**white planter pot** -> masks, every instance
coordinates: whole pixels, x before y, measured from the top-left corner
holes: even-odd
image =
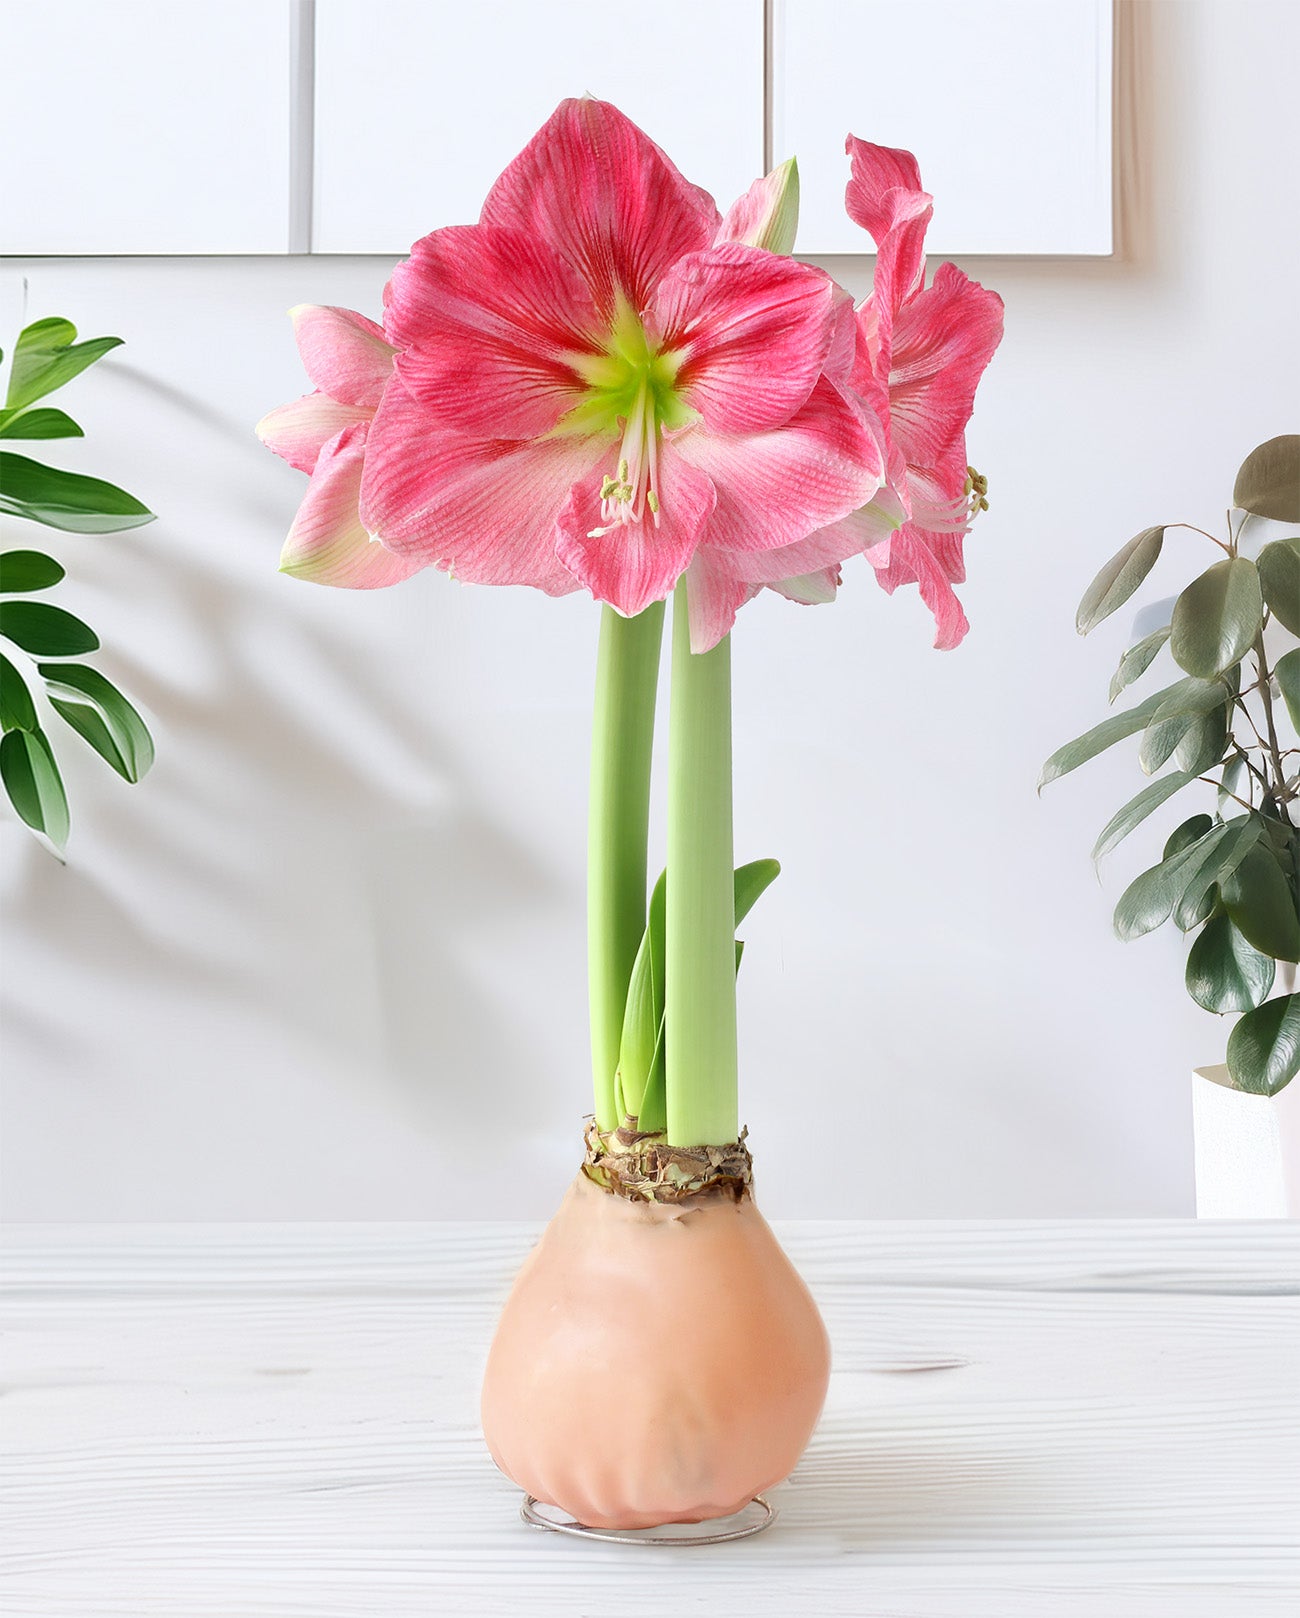
[[[1300,1076],[1273,1098],[1244,1094],[1225,1085],[1226,1066],[1198,1068],[1191,1079],[1195,1156],[1196,1210],[1198,1218],[1300,1218]]]

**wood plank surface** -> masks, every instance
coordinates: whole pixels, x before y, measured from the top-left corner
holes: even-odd
[[[882,1618],[1293,1618],[1300,1592],[1300,1226],[1284,1223],[840,1223],[777,1226],[826,1313],[837,1361],[824,1421],[794,1478],[773,1496],[783,1515],[773,1532],[742,1545],[670,1551],[576,1542],[523,1527],[515,1489],[493,1469],[476,1430],[477,1384],[496,1309],[537,1228],[510,1224],[98,1227],[10,1227],[4,1243],[5,1333],[0,1410],[0,1611],[8,1618],[550,1618],[657,1612]]]

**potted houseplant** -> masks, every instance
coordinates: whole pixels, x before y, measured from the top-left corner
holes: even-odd
[[[602,604],[593,725],[589,842],[589,981],[594,1098],[584,1163],[508,1300],[486,1370],[482,1421],[494,1458],[528,1494],[593,1529],[621,1530],[726,1517],[791,1470],[816,1423],[829,1374],[828,1343],[814,1303],[757,1210],[737,1100],[736,925],[779,869],[770,859],[735,867],[732,848],[729,635],[740,608],[766,586],[804,604],[834,600],[845,560],[864,555],[887,590],[913,582],[935,615],[941,647],[963,638],[961,540],[986,491],[966,462],[964,434],[977,382],[1001,335],[1001,300],[946,264],[926,287],[923,239],[931,208],[912,156],[852,139],[848,208],[879,249],[873,292],[860,309],[825,272],[792,259],[799,181],[792,161],[760,180],[723,216],[621,112],[593,98],[565,102],[490,190],[477,225],[434,230],[393,272],[380,325],[352,311],[308,307],[293,312],[300,350],[316,391],[261,421],[262,440],[312,478],[286,543],[281,567],[300,578],[359,588],[389,585],[429,565],[472,583],[531,585],[554,596],[584,588]],[[666,873],[650,885],[647,844],[651,754],[666,599],[672,597]]]
[[[1283,435],[1258,446],[1241,466],[1222,536],[1181,523],[1145,528],[1108,562],[1084,593],[1076,626],[1085,635],[1132,597],[1155,564],[1170,533],[1215,547],[1214,559],[1172,600],[1148,611],[1110,682],[1112,703],[1151,668],[1172,662],[1180,676],[1061,748],[1046,762],[1040,786],[1068,773],[1120,741],[1140,734],[1139,764],[1151,780],[1106,822],[1092,853],[1099,861],[1143,821],[1173,799],[1196,809],[1171,830],[1159,861],[1134,879],[1119,899],[1113,924],[1120,939],[1136,939],[1170,922],[1190,938],[1185,974],[1188,993],[1204,1010],[1233,1019],[1224,1063],[1199,1069],[1193,1078],[1198,1212],[1215,1215],[1300,1214],[1300,1089],[1283,1094],[1300,1067],[1300,1005],[1295,968],[1300,948],[1300,536],[1261,537],[1261,522],[1300,524],[1300,435]]]

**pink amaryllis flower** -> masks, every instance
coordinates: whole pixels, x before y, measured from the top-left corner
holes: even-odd
[[[395,350],[380,327],[360,314],[343,308],[301,305],[290,311],[301,356],[316,391],[269,412],[255,428],[263,443],[296,468],[310,474],[310,483],[281,553],[280,570],[313,582],[362,589],[383,587],[403,580],[424,565],[420,558],[397,555],[372,540],[358,516],[362,469],[369,429],[385,387],[392,375]]]
[[[987,483],[967,465],[965,430],[973,411],[976,387],[1000,341],[1003,328],[1003,300],[947,262],[941,265],[929,287],[925,285],[924,235],[932,214],[932,198],[922,190],[917,160],[910,153],[871,144],[850,136],[846,145],[853,164],[845,201],[850,216],[871,234],[879,250],[872,294],[858,312],[860,344],[855,380],[886,430],[890,496],[848,523],[861,529],[866,553],[887,592],[914,581],[936,621],[936,647],[949,648],[958,644],[970,627],[952,586],[964,580],[963,540],[977,511],[987,508]],[[879,539],[878,519],[891,520],[890,504],[904,519],[893,533]]]
[[[717,240],[721,222],[712,198],[685,180],[661,150],[612,105],[585,98],[565,102],[493,186],[476,225],[437,230],[417,243],[386,291],[385,331],[400,353],[370,432],[360,499],[363,522],[390,550],[477,582],[530,584],[557,595],[581,585],[628,616],[665,597],[686,573],[693,647],[707,650],[730,625],[717,600],[715,557],[777,550],[868,502],[884,474],[878,442],[860,404],[823,374],[841,325],[839,291],[825,273],[745,242]]]
[[[848,137],[853,173],[845,196],[850,215],[872,233],[879,250],[871,294],[856,312],[855,341],[826,367],[830,376],[859,395],[866,419],[879,425],[887,481],[868,504],[836,523],[778,550],[717,557],[713,565],[725,574],[714,587],[738,605],[764,585],[806,604],[835,599],[843,560],[864,553],[887,592],[914,581],[936,620],[936,647],[951,648],[969,628],[952,586],[965,578],[961,544],[976,510],[986,507],[986,483],[966,463],[965,429],[972,413],[976,386],[1002,335],[1002,300],[945,262],[927,289],[923,241],[933,201],[922,189],[915,157]]]

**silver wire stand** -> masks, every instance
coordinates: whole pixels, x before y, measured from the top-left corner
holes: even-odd
[[[526,1493],[520,1509],[521,1520],[530,1527],[586,1539],[632,1545],[687,1547],[721,1544],[751,1537],[768,1529],[777,1519],[778,1511],[760,1495],[731,1517],[698,1523],[667,1524],[660,1527],[626,1531],[592,1528],[568,1518],[557,1508],[542,1504]]]

